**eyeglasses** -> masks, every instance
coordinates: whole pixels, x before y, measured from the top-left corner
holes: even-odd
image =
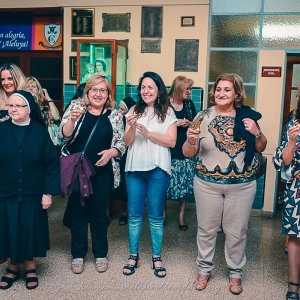
[[[13,109],[13,108],[17,109],[17,110],[25,107],[29,105],[18,105],[6,104],[6,105],[9,109]]]
[[[99,90],[100,94],[105,94],[109,91],[106,89],[101,89],[93,88],[89,90],[91,91],[91,92],[95,94],[99,93],[98,92]]]

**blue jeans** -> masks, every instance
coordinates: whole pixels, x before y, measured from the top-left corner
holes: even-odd
[[[130,254],[137,254],[139,250],[139,245],[142,227],[142,221],[144,213],[144,208],[145,198],[147,198],[148,208],[148,218],[149,220],[153,255],[158,256],[160,255],[161,251],[163,235],[163,216],[165,200],[170,178],[169,174],[158,168],[148,171],[144,171],[126,172],[126,181],[128,196],[128,222],[129,242]]]

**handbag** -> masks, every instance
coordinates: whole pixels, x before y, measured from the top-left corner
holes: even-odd
[[[254,154],[256,159],[258,163],[257,171],[256,175],[256,179],[258,179],[266,173],[266,161],[265,159],[260,152],[255,152],[255,154]]]
[[[101,113],[93,128],[82,152],[75,153],[71,155],[67,156],[61,156],[60,161],[61,189],[61,194],[68,196],[73,192],[80,191],[80,202],[83,207],[84,205],[84,198],[89,197],[93,192],[91,181],[91,177],[95,175],[93,167],[88,159],[85,154],[87,147],[94,133],[103,112],[103,108]]]

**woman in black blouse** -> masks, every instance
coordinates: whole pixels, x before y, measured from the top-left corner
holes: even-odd
[[[1,84],[0,85],[0,123],[9,119],[9,116],[6,105],[8,101],[8,99],[12,94],[14,92],[17,90],[26,90],[26,79],[23,73],[20,68],[16,65],[8,63],[1,66],[0,71]]]
[[[93,192],[90,196],[83,199],[83,204],[79,192],[72,192],[69,198],[67,207],[70,218],[69,223],[71,231],[71,251],[73,258],[71,265],[72,271],[77,274],[82,273],[84,268],[84,259],[88,250],[88,225],[90,224],[91,237],[92,241],[92,249],[95,259],[95,267],[98,272],[105,272],[108,267],[107,253],[108,249],[107,233],[108,225],[108,218],[106,212],[109,195],[112,188],[118,186],[120,181],[120,171],[119,164],[114,158],[122,156],[125,151],[125,145],[123,141],[124,128],[123,127],[123,117],[115,108],[115,101],[112,97],[111,86],[107,78],[100,75],[94,75],[87,82],[84,91],[83,99],[73,100],[64,113],[58,133],[58,137],[66,141],[62,149],[62,155],[66,156],[71,154],[82,152],[93,128],[99,118],[96,129],[89,143],[85,153],[94,169],[95,174],[91,179]]]
[[[186,198],[189,195],[193,195],[193,183],[194,165],[192,159],[185,157],[182,152],[182,146],[186,139],[186,133],[189,123],[193,120],[196,115],[196,110],[193,101],[189,99],[189,98],[194,81],[184,76],[177,76],[173,81],[169,93],[170,107],[172,107],[178,120],[177,123],[177,141],[174,148],[170,148],[171,152],[171,168],[172,174],[168,190],[167,197],[169,199],[175,199],[179,201],[179,228],[186,231],[188,227],[184,218]]]

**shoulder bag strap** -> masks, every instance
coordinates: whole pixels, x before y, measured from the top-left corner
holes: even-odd
[[[96,123],[93,128],[88,139],[84,148],[82,152],[82,156],[84,155],[88,145],[95,131],[101,117],[103,113],[105,108],[103,107],[101,112],[96,122]]]

